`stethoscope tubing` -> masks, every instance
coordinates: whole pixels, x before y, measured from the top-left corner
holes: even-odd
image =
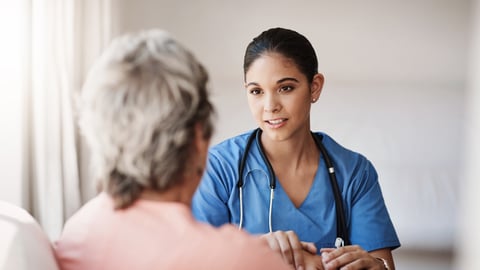
[[[317,146],[325,160],[330,181],[335,200],[337,222],[337,237],[335,242],[335,246],[338,247],[345,245],[350,245],[350,241],[348,236],[342,200],[340,189],[339,189],[333,164],[322,142],[322,137],[313,133],[312,134],[313,138]],[[260,136],[262,132],[260,128],[256,128],[249,137],[243,154],[239,164],[239,177],[237,182],[237,186],[239,190],[240,214],[239,229],[243,229],[243,218],[244,214],[243,203],[243,185],[244,187],[243,174],[247,157],[252,144],[255,139],[260,143]],[[268,172],[270,192],[269,209],[269,232],[273,232],[272,219],[274,192],[276,185],[276,181],[273,169],[269,161],[264,152],[263,146],[259,143],[261,156],[267,166]]]

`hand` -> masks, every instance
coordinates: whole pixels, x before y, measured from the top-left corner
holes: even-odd
[[[305,265],[304,268],[306,270],[325,270],[323,261],[321,256],[314,254],[311,253],[307,251],[303,251]]]
[[[261,235],[267,242],[271,249],[275,251],[280,253],[284,261],[296,269],[305,269],[305,254],[308,255],[308,253],[312,254],[316,254],[317,250],[313,243],[303,242],[299,241],[298,237],[295,232],[291,231],[276,231],[276,232]],[[319,259],[314,259],[310,257],[309,258],[308,264],[316,263]],[[319,269],[323,270],[322,268]]]
[[[378,260],[372,256],[366,251],[356,244],[351,246],[347,246],[336,249],[334,248],[321,248],[322,259],[326,270],[334,270],[338,269],[353,270],[357,269],[380,270],[385,270],[383,263]]]

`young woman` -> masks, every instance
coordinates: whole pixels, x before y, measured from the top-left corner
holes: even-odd
[[[163,31],[151,30],[119,37],[111,44],[92,69],[82,92],[81,127],[91,147],[98,175],[104,191],[84,206],[68,220],[61,237],[56,243],[56,256],[61,270],[94,269],[112,270],[135,269],[143,270],[172,269],[289,269],[287,264],[261,240],[238,231],[234,226],[225,226],[220,229],[196,222],[192,215],[190,206],[192,197],[200,180],[205,165],[209,140],[213,129],[211,121],[213,110],[206,88],[208,78],[205,70],[192,54]]]
[[[315,51],[309,41],[299,33],[288,29],[274,28],[263,32],[248,45],[244,59],[244,76],[247,99],[251,111],[260,128],[227,140],[211,148],[205,174],[193,200],[193,211],[197,219],[219,226],[226,223],[233,223],[253,234],[262,234],[273,249],[279,251],[287,262],[299,268],[308,264],[309,253],[321,253],[322,264],[318,268],[333,269],[347,266],[351,269],[395,269],[391,251],[400,246],[399,241],[385,205],[374,167],[364,156],[343,147],[326,134],[321,132],[313,133],[310,128],[310,108],[320,97],[324,80],[323,75],[319,73]]]

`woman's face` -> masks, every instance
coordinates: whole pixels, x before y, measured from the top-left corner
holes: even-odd
[[[323,82],[323,77],[318,73],[310,86],[304,74],[300,72],[293,60],[289,59],[278,53],[268,53],[263,55],[253,62],[245,75],[245,84],[249,106],[253,116],[264,133],[266,138],[279,141],[287,140],[296,134],[304,132],[310,132],[310,107],[313,100],[317,100],[320,93]]]

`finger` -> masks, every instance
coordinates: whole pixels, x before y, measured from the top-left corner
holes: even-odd
[[[317,253],[317,249],[314,243],[310,242],[303,242],[302,240],[301,244],[303,249],[308,252],[312,254],[316,254]]]
[[[273,233],[273,234],[279,246],[279,248],[283,258],[287,263],[296,267],[295,259],[294,258],[291,244],[290,243],[290,239],[287,233],[283,231],[277,231]]]
[[[329,253],[337,249],[335,248],[321,248],[320,251],[321,254],[325,253]]]
[[[321,257],[315,254],[312,254],[306,251],[304,251],[304,256],[305,264],[304,269],[307,270],[325,270],[324,265],[322,260]]]
[[[354,260],[344,266],[348,266],[348,269],[384,269],[383,265],[384,264],[380,265],[378,260],[374,261],[368,258],[363,258],[364,257]],[[377,268],[380,267],[381,265],[381,268]]]
[[[366,251],[362,249],[358,246],[351,246],[347,248],[345,247],[339,248],[327,253],[322,253],[322,259],[325,264],[327,269],[336,269],[340,267],[350,266],[354,269],[363,269],[363,267],[357,268],[355,267],[370,265],[368,262],[371,256]]]
[[[303,246],[295,232],[291,231],[287,231],[286,233],[288,237],[290,247],[291,247],[292,254],[294,262],[294,263],[297,269],[299,269],[299,267],[304,267],[305,264],[304,259],[304,251]]]
[[[383,265],[378,260],[367,254],[360,256],[354,255],[351,253],[361,253],[359,252],[351,252],[343,255],[338,259],[338,263],[334,264],[330,263],[326,265],[326,270],[333,269],[337,269],[341,268],[342,269],[346,268],[351,269],[384,269]],[[351,259],[345,257],[351,256],[355,259]]]
[[[324,261],[328,262],[328,261],[340,256],[345,253],[349,252],[353,252],[357,250],[361,250],[361,248],[357,245],[349,245],[351,246],[347,246],[339,248],[322,248],[320,251]]]
[[[265,240],[268,244],[269,247],[274,251],[278,252],[280,251],[280,247],[277,240],[273,234],[269,233],[261,236],[261,238]]]

